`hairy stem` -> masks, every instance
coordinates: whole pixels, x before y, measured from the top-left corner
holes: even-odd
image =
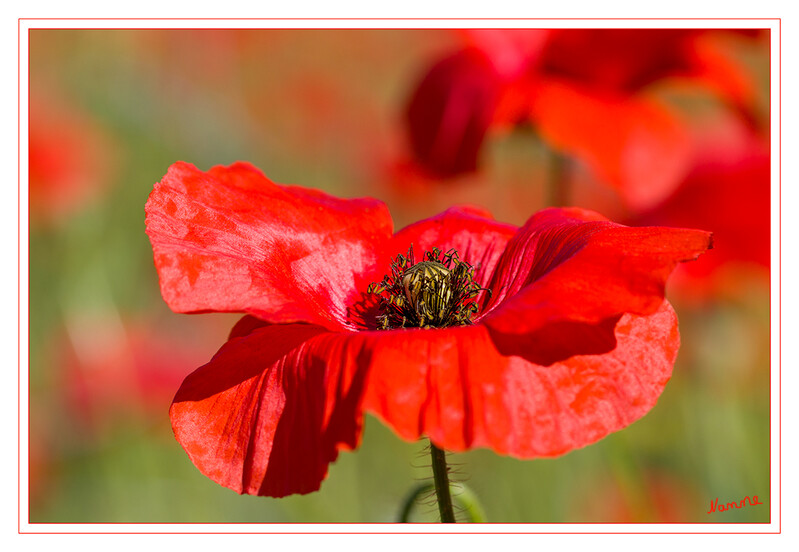
[[[448,469],[446,461],[446,453],[431,442],[430,444],[435,488],[438,506],[442,523],[454,523],[455,520],[448,476]]]

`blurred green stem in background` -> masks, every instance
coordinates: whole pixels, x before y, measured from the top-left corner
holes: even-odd
[[[550,149],[548,162],[549,168],[549,178],[547,184],[547,205],[553,207],[562,207],[567,206],[571,203],[570,184],[570,169],[572,161],[569,157],[556,150]]]
[[[546,171],[543,186],[544,191],[542,196],[545,207],[560,207],[569,206],[572,201],[571,184],[574,161],[571,156],[557,149],[544,139],[538,131],[532,125],[520,125],[515,131],[527,134],[535,143],[534,163],[543,165]]]

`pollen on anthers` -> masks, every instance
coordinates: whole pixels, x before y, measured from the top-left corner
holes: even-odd
[[[380,303],[380,313],[377,317],[377,328],[386,330],[404,328],[441,328],[471,324],[474,316],[478,311],[477,295],[482,291],[492,293],[473,281],[474,269],[470,264],[459,260],[457,251],[453,249],[444,254],[436,247],[424,253],[424,260],[415,263],[412,245],[405,256],[399,254],[391,264],[390,274],[385,276],[382,282],[369,284],[367,292],[378,295]]]

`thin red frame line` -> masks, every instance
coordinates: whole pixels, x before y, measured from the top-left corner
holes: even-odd
[[[781,339],[782,335],[782,223],[782,205],[781,201],[782,189],[782,119],[782,75],[781,71],[782,63],[782,47],[781,18],[778,19],[779,39],[778,49],[780,53],[779,68],[778,72],[780,77],[778,112],[779,125],[779,142],[778,146],[779,152],[778,181],[778,217],[779,223],[778,227],[779,245],[778,251],[779,265],[779,275],[778,298],[780,306],[778,320],[778,385],[779,407],[778,415],[779,423],[778,449],[779,471],[778,479],[779,491],[779,530],[781,534],[782,520],[782,486],[781,482],[782,468],[782,445],[781,441],[782,431],[782,398],[781,379],[782,357]]]
[[[176,27],[110,27],[33,27],[28,29],[37,31],[58,30],[74,31],[78,30],[91,31],[114,31],[119,30],[142,31],[188,31],[192,30],[201,31],[296,31],[308,30],[329,31],[365,31],[369,30],[392,31],[439,31],[456,29],[449,27],[386,27],[382,28],[368,27],[338,27],[334,28],[306,27]],[[507,27],[503,30],[547,30],[553,28],[545,26],[535,27]],[[702,27],[702,29],[717,30],[731,29],[733,27]],[[612,29],[612,27],[583,27],[580,29]],[[681,29],[684,27],[675,27],[672,29]],[[758,29],[762,27],[751,27],[751,29]],[[473,27],[477,28],[491,28],[489,27]],[[638,29],[643,27],[634,27]]]
[[[17,380],[18,416],[17,432],[18,450],[18,479],[17,483],[18,499],[18,531],[21,531],[21,431],[19,422],[21,417],[21,158],[21,95],[19,90],[21,81],[21,62],[19,52],[21,48],[21,20],[18,20],[18,57],[17,61],[18,79],[18,112],[17,116],[18,134],[18,162],[17,219],[18,241],[17,246],[18,276],[17,289],[18,287],[17,308],[18,331],[17,335],[18,369]]]
[[[21,168],[18,161],[18,236],[21,236]],[[21,288],[20,279],[18,279],[18,359],[21,352],[20,344],[21,338],[20,328],[21,324],[21,302],[20,297]],[[20,99],[18,95],[18,160],[21,155],[21,140],[19,140],[21,132]],[[20,397],[21,379],[20,372],[18,369],[18,416],[20,413]],[[18,240],[17,254],[18,260],[18,278],[21,267],[21,246]],[[779,194],[780,216],[781,218],[781,163],[780,161],[779,174]],[[19,451],[21,447],[21,433],[18,426],[18,462],[22,463],[19,455]],[[18,48],[21,41],[21,32],[20,28],[22,19],[18,20]],[[779,385],[781,398],[781,352],[780,350],[779,360],[780,372]],[[18,83],[21,82],[21,70],[20,61],[18,57]],[[21,499],[21,484],[18,477],[18,504]],[[780,529],[777,533],[781,533],[781,514],[782,496],[780,492]],[[18,527],[21,527],[20,513],[18,509]],[[781,310],[780,313],[780,324],[779,335],[781,344]],[[532,534],[567,534],[569,533],[534,533]],[[781,487],[781,464],[779,473],[780,489]],[[780,143],[779,147],[781,156],[781,128],[780,126]],[[781,436],[780,434],[779,449],[781,458]],[[781,118],[781,95],[780,97],[779,113]],[[779,296],[781,301],[781,281],[780,279]],[[781,54],[781,31],[780,33],[780,40],[779,49]],[[584,534],[608,534],[607,533],[586,533]],[[668,533],[645,533],[648,534],[670,534]],[[781,269],[781,247],[779,253]],[[781,241],[781,226],[780,224],[779,235]],[[294,533],[273,533],[276,534],[296,534]],[[779,25],[781,30],[781,19],[778,19]],[[781,408],[779,415],[781,428]],[[695,533],[698,534],[717,534],[715,533]],[[781,56],[780,58],[780,77],[781,75]],[[52,533],[55,534],[72,534],[70,533]],[[322,534],[339,534],[337,533],[319,533]],[[101,533],[85,533],[88,534],[103,534]],[[627,533],[614,533],[617,534],[629,534]],[[207,534],[205,532],[196,534]],[[529,533],[518,533],[521,534],[531,534]],[[130,534],[128,533],[118,533],[121,534]],[[640,534],[638,533],[628,533],[631,534]],[[742,534],[751,534],[749,533],[739,533]]]
[[[18,235],[21,235],[21,223],[20,219],[21,209],[20,203],[21,195],[21,168],[18,162]],[[21,352],[20,345],[21,338],[20,329],[21,316],[20,283],[18,278],[18,359]],[[20,118],[20,99],[18,95],[18,159],[21,154],[21,144],[19,138],[21,133]],[[781,217],[781,157],[780,159],[779,182],[779,193],[780,215]],[[18,259],[18,277],[21,266],[21,246],[18,240],[18,249],[17,253]],[[18,19],[18,48],[21,41],[21,30],[20,30],[22,18]],[[18,416],[20,413],[19,405],[20,393],[20,373],[18,369]],[[18,83],[21,82],[21,68],[19,58],[18,59]],[[18,477],[18,504],[21,499],[21,485]],[[779,381],[780,383],[780,398],[781,396],[781,351],[779,356],[780,376]],[[18,452],[21,447],[21,434],[18,426]],[[776,533],[781,533],[781,513],[782,497],[780,492],[780,530]],[[570,534],[557,532],[558,533],[518,533],[521,534]],[[780,324],[779,335],[781,344],[781,310],[780,313]],[[18,510],[18,527],[21,527],[20,513]],[[781,487],[781,464],[779,473],[780,489]],[[779,296],[781,301],[781,279],[780,281]],[[779,49],[781,55],[781,32],[780,33],[780,40]],[[781,126],[780,128],[780,155],[781,153]],[[781,95],[780,100],[779,112],[781,118]],[[646,534],[672,534],[670,533],[643,533]],[[777,20],[781,31],[781,18]],[[694,534],[719,534],[717,533],[691,533]],[[761,534],[759,533],[734,533],[737,534]],[[779,449],[781,458],[781,434]],[[779,416],[781,428],[781,410],[780,408]],[[781,240],[781,225],[778,232]],[[276,534],[297,534],[295,533],[273,533]],[[374,20],[371,18],[358,18],[366,20]],[[587,534],[609,534],[604,533],[584,533]],[[724,20],[731,19],[745,19],[743,18],[727,18]],[[779,256],[781,263],[781,249],[780,247]],[[52,534],[71,534],[73,533],[54,533]],[[609,533],[610,534],[629,534],[627,533]],[[85,533],[88,534],[105,534],[103,533]],[[337,533],[319,533],[322,534],[339,534]],[[765,20],[768,18],[756,18],[760,20]],[[780,76],[781,74],[781,57],[780,59]],[[18,453],[18,462],[21,462],[21,460]],[[475,18],[461,18],[464,19],[477,19]],[[626,18],[629,19],[634,19],[638,20],[638,18]],[[310,20],[314,18],[302,18]],[[338,19],[349,19],[347,18],[335,18]],[[697,521],[696,524],[703,524]],[[639,533],[628,533],[631,534],[641,534]],[[204,532],[197,534],[207,534]],[[168,535],[174,533],[164,533]],[[222,535],[228,533],[218,533]],[[253,533],[257,535],[263,533]],[[484,533],[474,533],[478,535]],[[127,533],[117,533],[120,534],[129,534]],[[682,18],[686,20],[691,18]],[[512,535],[517,533],[508,533]],[[405,533],[395,533],[399,534]]]
[[[89,535],[156,534],[170,534],[181,535],[185,534],[200,535],[226,535],[235,534],[258,535],[287,535],[310,534],[335,535],[425,535],[461,535],[465,536],[472,535],[530,535],[534,534],[543,535],[672,535],[677,534],[700,535],[717,535],[721,534],[738,535],[756,535],[781,534],[781,531],[767,532],[732,532],[728,533],[708,532],[685,533],[661,532],[642,533],[638,532],[513,532],[501,532],[503,533],[478,531],[460,532],[456,531],[442,532],[432,532],[415,531],[401,532],[397,531],[387,532],[368,532],[364,531],[350,532],[317,531],[297,532],[268,532],[248,531],[244,532],[156,532],[149,533],[131,532],[58,532],[24,533],[22,534]]]
[[[555,21],[592,21],[596,20],[605,21],[617,20],[634,21],[662,21],[666,20],[695,21],[720,20],[759,20],[782,21],[777,17],[699,17],[695,18],[685,17],[662,18],[608,17],[581,18],[557,17],[524,18],[512,17],[470,17],[466,18],[418,17],[389,17],[383,18],[371,17],[287,17],[265,18],[173,18],[167,17],[162,18],[146,17],[110,18],[94,17],[79,18],[75,17],[57,17],[51,18],[34,17],[19,19],[28,21],[43,20],[52,20],[56,21],[71,20],[93,20],[100,21],[105,20],[114,21],[139,20],[156,21],[160,20],[167,21],[207,21],[211,20],[232,21],[301,21],[305,20],[312,21],[341,21],[352,20],[375,21],[409,20],[420,21],[517,21],[534,21],[538,20]]]
[[[227,21],[262,20],[267,21],[320,20],[365,20],[369,21],[392,20],[454,20],[458,21],[485,20],[543,21],[556,20],[623,20],[630,21],[663,20],[697,21],[714,20],[733,21],[742,20],[773,21],[777,22],[779,33],[778,49],[780,53],[779,70],[780,79],[778,111],[778,117],[781,123],[782,103],[782,51],[781,18],[760,18],[542,18],[242,18],[51,18],[18,18],[18,52],[21,45],[21,21],[49,20],[95,20],[122,21],[126,20],[167,21],[223,20]],[[782,520],[782,488],[781,481],[782,469],[781,456],[782,400],[781,378],[782,358],[781,340],[782,332],[782,312],[780,308],[778,319],[778,392],[780,399],[778,415],[780,433],[778,437],[778,456],[780,461],[778,475],[780,494],[779,502],[780,508],[778,527],[777,531],[765,532],[733,532],[729,533],[707,532],[678,533],[674,532],[505,532],[499,534],[781,534]],[[17,348],[18,352],[18,421],[21,414],[21,241],[21,120],[20,112],[21,96],[19,88],[21,81],[21,63],[18,55],[18,165],[17,216],[18,241],[17,248],[18,272],[18,287],[17,308],[18,330]],[[782,205],[781,201],[782,191],[782,128],[780,123],[779,133],[778,200],[778,213],[779,217],[778,234],[780,241],[778,255],[780,268],[779,273],[778,297],[781,306],[782,292],[782,227],[781,223]],[[21,487],[21,433],[19,423],[17,428],[18,452],[18,534],[142,534],[138,532],[57,532],[23,533],[21,529]],[[374,534],[370,532],[235,532],[238,534]],[[145,534],[232,534],[228,532],[159,532]],[[440,533],[428,532],[382,532],[379,534],[449,534],[449,532]],[[498,534],[494,532],[478,532],[458,533],[451,534]],[[701,522],[693,522],[686,525],[705,525]]]

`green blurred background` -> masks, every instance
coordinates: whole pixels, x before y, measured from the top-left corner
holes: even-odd
[[[237,315],[173,315],[162,301],[144,224],[144,204],[153,185],[174,161],[188,161],[203,169],[240,160],[251,161],[274,181],[319,188],[343,197],[374,196],[389,204],[397,228],[460,202],[488,207],[497,219],[519,224],[546,204],[550,156],[532,132],[509,133],[487,143],[487,163],[479,173],[438,188],[417,187],[398,178],[397,161],[403,155],[402,108],[411,89],[431,60],[457,46],[458,36],[443,30],[32,30],[30,34],[31,162],[30,253],[30,522],[395,522],[407,492],[431,476],[424,443],[405,443],[372,417],[368,418],[361,447],[352,453],[342,453],[319,492],[280,499],[241,496],[212,482],[195,469],[171,433],[167,410],[183,377],[207,361],[222,344]],[[460,475],[478,497],[489,522],[768,522],[770,517],[769,428],[769,279],[748,268],[736,274],[736,290],[698,303],[668,291],[680,317],[683,346],[672,378],[654,410],[629,428],[560,458],[519,461],[482,450],[449,456]],[[622,211],[606,187],[583,182],[581,205],[614,216]],[[737,500],[756,494],[764,505],[708,516],[710,500]],[[435,506],[421,505],[413,519],[435,521]],[[768,57],[754,59],[767,69]]]

